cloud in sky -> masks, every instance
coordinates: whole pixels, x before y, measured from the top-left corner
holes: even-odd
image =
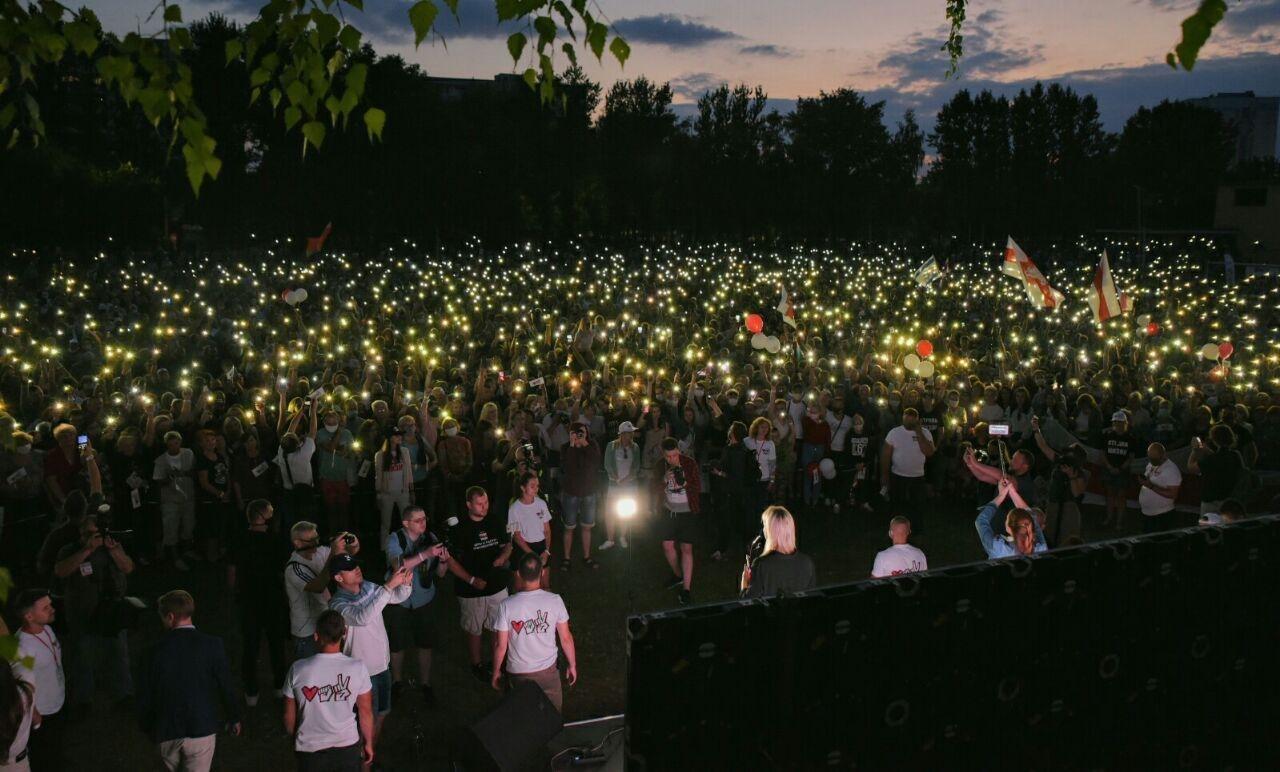
[[[738,39],[739,35],[731,31],[704,23],[693,17],[670,14],[658,14],[620,19],[613,23],[614,28],[630,43],[647,43],[663,45],[675,48],[691,48],[728,40]]]
[[[757,56],[779,58],[791,58],[797,54],[788,48],[772,44],[754,44],[741,47],[738,53],[749,56]]]
[[[706,92],[716,88],[726,82],[726,79],[714,74],[705,72],[685,73],[669,82],[674,96],[695,101]]]

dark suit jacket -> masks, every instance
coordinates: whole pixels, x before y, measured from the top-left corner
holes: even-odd
[[[143,662],[137,699],[138,715],[143,727],[157,742],[181,738],[195,738],[215,734],[219,731],[218,703],[220,699],[227,713],[227,721],[239,722],[240,710],[232,685],[228,660],[221,639],[189,627],[167,631]]]

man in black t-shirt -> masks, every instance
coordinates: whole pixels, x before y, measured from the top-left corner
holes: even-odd
[[[272,672],[272,691],[277,690],[284,684],[286,673],[284,657],[285,635],[289,625],[287,600],[280,576],[289,555],[288,547],[277,534],[272,533],[269,526],[274,513],[271,503],[264,499],[255,499],[246,506],[246,524],[235,538],[229,554],[233,559],[227,573],[229,587],[235,594],[240,613],[243,649],[241,663],[242,681],[247,704],[252,708],[258,701],[257,664],[261,641],[265,636]]]
[[[1106,493],[1106,516],[1103,526],[1114,523],[1117,531],[1122,529],[1127,500],[1130,490],[1133,486],[1133,476],[1129,467],[1139,446],[1139,440],[1130,432],[1128,414],[1121,410],[1115,412],[1112,417],[1112,427],[1103,432],[1103,446],[1106,465],[1103,483]]]
[[[447,567],[454,576],[455,591],[460,607],[461,625],[467,636],[468,650],[473,673],[481,682],[489,683],[491,668],[482,663],[482,635],[503,600],[507,598],[509,577],[505,567],[510,559],[512,547],[505,513],[490,513],[488,492],[478,486],[473,486],[466,491],[467,516],[451,529],[449,537],[453,551]]]

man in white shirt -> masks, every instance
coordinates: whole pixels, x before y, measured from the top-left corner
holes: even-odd
[[[50,625],[56,616],[49,593],[45,590],[27,589],[16,598],[14,609],[22,625],[18,633],[18,658],[12,665],[16,677],[34,684],[35,713],[28,747],[31,765],[34,770],[54,770],[64,768],[62,742],[64,724],[65,680],[62,646]],[[28,668],[21,663],[24,658],[31,658],[32,667]]]
[[[193,548],[195,517],[194,454],[192,449],[182,447],[183,437],[179,432],[169,431],[164,434],[165,453],[156,458],[153,469],[153,480],[162,481],[159,487],[162,535],[162,545],[176,569],[186,571],[188,567],[183,557],[194,559],[198,557]]]
[[[391,694],[390,653],[389,642],[382,614],[383,608],[389,603],[403,603],[411,594],[412,569],[394,571],[382,586],[364,580],[360,566],[351,555],[344,554],[330,559],[329,570],[338,587],[330,601],[330,608],[339,612],[348,626],[343,652],[362,661],[368,670],[373,688],[373,708],[375,716],[375,738],[390,708]]]
[[[1177,494],[1182,481],[1181,472],[1175,464],[1169,460],[1164,446],[1160,443],[1151,443],[1148,448],[1148,463],[1140,483],[1139,502],[1144,518],[1144,533],[1165,531],[1174,527],[1173,515]]]
[[[558,711],[562,711],[562,688],[557,662],[557,637],[568,663],[566,677],[570,686],[575,685],[577,677],[575,644],[568,625],[569,615],[561,597],[541,589],[541,561],[531,552],[520,558],[517,569],[516,592],[501,603],[491,628],[495,634],[492,687],[500,691],[504,662],[509,686],[513,686],[522,681],[531,681],[541,688]]]
[[[914,517],[916,533],[924,533],[924,488],[926,459],[936,451],[931,433],[921,426],[918,411],[913,408],[906,408],[903,412],[903,423],[887,433],[881,456],[881,496],[887,497],[893,514]]]
[[[279,448],[275,461],[280,473],[284,494],[281,504],[285,523],[291,525],[311,514],[315,510],[314,487],[314,476],[311,461],[316,449],[316,439],[318,432],[318,400],[313,398],[308,412],[299,411],[293,418],[288,427],[288,431],[281,435]],[[304,435],[299,435],[298,431],[302,418],[309,412],[309,431]]]
[[[341,533],[335,536],[330,546],[321,546],[316,524],[308,521],[299,521],[289,530],[294,549],[284,570],[285,587],[289,605],[290,627],[295,659],[301,659],[316,654],[314,637],[315,621],[328,606],[330,595],[328,590],[329,574],[325,566],[333,556],[344,554],[357,555],[360,544],[353,534]]]
[[[294,662],[286,678],[284,693],[284,723],[286,731],[294,737],[297,767],[300,772],[315,770],[340,770],[356,772],[373,761],[375,732],[372,704],[373,693],[371,680],[364,662],[341,652],[347,628],[342,615],[333,610],[326,610],[318,617],[313,635],[318,652],[313,656]]]
[[[871,574],[872,578],[880,578],[928,570],[926,555],[921,550],[908,543],[911,532],[911,524],[909,518],[897,516],[891,519],[888,534],[893,545],[881,551],[875,557]]]

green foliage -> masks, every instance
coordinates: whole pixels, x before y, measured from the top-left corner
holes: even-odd
[[[941,49],[949,54],[950,62],[946,77],[950,78],[956,74],[959,61],[963,54],[963,26],[966,16],[966,0],[946,0],[946,17],[950,25],[948,38]]]
[[[1226,0],[1202,0],[1195,13],[1183,20],[1181,24],[1182,39],[1166,57],[1166,62],[1176,70],[1179,63],[1188,71],[1192,70],[1198,57],[1200,50],[1210,37],[1213,29],[1223,18],[1227,10]]]

